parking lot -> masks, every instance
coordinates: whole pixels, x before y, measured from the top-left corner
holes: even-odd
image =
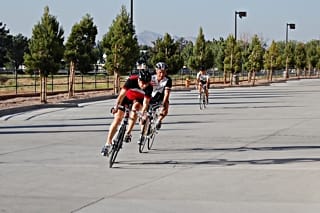
[[[132,142],[123,147],[114,168],[108,168],[108,160],[100,155],[100,150],[105,141],[108,127],[113,118],[109,110],[114,103],[113,99],[84,103],[76,107],[65,107],[47,108],[7,115],[0,117],[0,212],[110,212],[114,213],[135,212],[149,213],[182,212],[186,213],[203,212],[235,213],[233,212],[260,213],[280,212],[285,213],[318,213],[320,209],[320,182],[320,131],[318,130],[320,122],[320,79],[311,79],[254,87],[233,87],[222,89],[210,88],[210,105],[204,110],[199,109],[196,90],[173,92],[170,101],[170,115],[166,118],[154,144],[154,149],[140,154],[136,142],[138,135],[138,125],[134,129]]]

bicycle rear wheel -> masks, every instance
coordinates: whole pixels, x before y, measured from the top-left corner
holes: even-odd
[[[122,146],[125,131],[125,127],[123,126],[121,126],[118,132],[115,141],[114,139],[114,144],[113,144],[110,156],[109,163],[109,168],[111,168],[115,162],[115,161],[120,150]]]

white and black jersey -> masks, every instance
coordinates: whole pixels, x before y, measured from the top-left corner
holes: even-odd
[[[154,102],[160,102],[162,101],[164,97],[164,93],[165,89],[167,89],[171,90],[172,86],[172,79],[168,76],[166,76],[161,80],[159,82],[156,75],[152,75],[151,82],[152,87],[153,85],[152,99],[150,99]]]
[[[197,78],[201,84],[206,84],[209,80],[209,75],[205,74],[201,74],[201,72],[198,72],[197,74]]]

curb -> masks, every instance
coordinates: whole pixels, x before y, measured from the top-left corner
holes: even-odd
[[[78,99],[64,101],[60,103],[46,104],[39,104],[27,106],[15,107],[7,109],[4,109],[0,110],[0,117],[7,115],[20,113],[28,111],[36,110],[46,108],[66,108],[79,107],[79,104],[87,102],[103,101],[104,100],[110,99],[115,97],[117,97],[113,95],[109,95],[107,96],[100,96],[88,98]]]

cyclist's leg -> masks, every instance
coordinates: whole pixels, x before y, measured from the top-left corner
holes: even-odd
[[[131,132],[136,122],[137,118],[137,113],[135,113],[135,111],[139,111],[140,110],[142,105],[141,104],[140,102],[136,101],[132,104],[132,111],[130,112],[130,116],[128,124],[128,129],[127,127],[126,135],[130,136],[131,134]]]
[[[202,87],[202,83],[200,81],[198,85],[198,91],[200,95],[201,93]]]
[[[168,114],[169,106],[169,101],[168,101],[164,103],[160,111],[160,113],[158,119],[156,123],[156,128],[158,131],[161,127],[162,121]]]
[[[114,114],[114,119],[110,126],[108,134],[107,139],[106,145],[110,145],[112,144],[112,140],[117,130],[117,128],[121,122],[123,118],[124,114],[124,112],[123,111],[119,109],[115,115]]]
[[[205,91],[206,95],[207,102],[208,104],[209,96],[209,86],[207,83]]]

